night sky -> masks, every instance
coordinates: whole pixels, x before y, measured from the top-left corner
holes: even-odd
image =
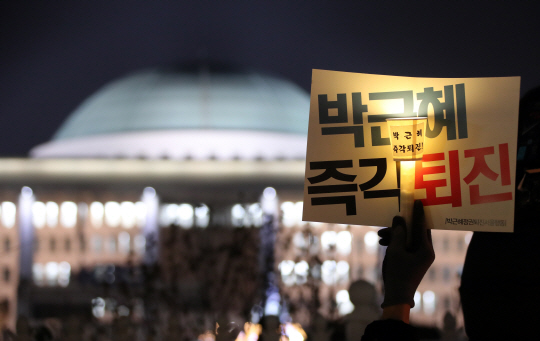
[[[496,2],[464,1],[342,1],[109,1],[0,1],[0,156],[25,156],[33,146],[48,141],[65,118],[87,97],[108,82],[136,70],[201,58],[228,62],[288,78],[309,91],[312,68],[343,71],[425,77],[467,77],[522,76],[522,93],[540,84],[540,6],[531,1]]]

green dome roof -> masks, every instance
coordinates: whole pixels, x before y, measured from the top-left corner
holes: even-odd
[[[220,66],[193,63],[182,67],[153,69],[135,73],[108,84],[87,99],[71,115],[58,130],[53,140],[60,140],[94,136],[98,135],[161,130],[198,129],[225,130],[230,129],[300,134],[307,135],[309,108],[309,96],[305,91],[289,81],[272,76]]]

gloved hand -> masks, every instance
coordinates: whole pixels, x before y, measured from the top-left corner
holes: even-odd
[[[378,242],[384,246],[388,246],[383,263],[383,267],[382,271],[385,291],[384,300],[381,306],[385,307],[398,304],[408,304],[414,308],[414,294],[423,277],[435,259],[431,236],[431,231],[426,228],[423,206],[421,200],[416,200],[414,204],[412,226],[408,234],[404,219],[399,216],[394,217],[391,228],[381,229],[378,234],[382,239]]]

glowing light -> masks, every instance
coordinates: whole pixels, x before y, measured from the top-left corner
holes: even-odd
[[[191,228],[193,225],[194,211],[193,207],[189,204],[183,203],[185,204],[180,204],[178,207],[177,215],[177,219],[180,226],[184,228]]]
[[[250,205],[249,204],[248,212],[251,222],[252,226],[258,227],[262,226],[263,220],[263,211],[259,203],[254,203]]]
[[[46,204],[46,212],[47,226],[52,228],[57,226],[58,224],[59,208],[57,203],[55,202],[48,201]]]
[[[100,202],[92,202],[90,206],[90,217],[91,223],[94,227],[98,228],[102,226],[103,222],[104,211],[104,207],[102,203]]]
[[[125,201],[120,204],[121,225],[125,228],[131,228],[135,226],[136,220],[135,209],[135,205],[133,202]]]
[[[57,282],[59,270],[58,263],[54,262],[47,262],[45,266],[45,276],[47,281],[49,285],[55,285]]]
[[[46,222],[46,207],[44,203],[39,201],[35,201],[32,205],[32,220],[34,227],[40,229],[44,227]]]
[[[284,327],[284,332],[287,337],[289,341],[303,341],[307,338],[307,334],[306,333],[300,325],[296,323],[294,324],[287,322]]]
[[[61,204],[60,209],[60,220],[62,225],[67,228],[71,228],[75,226],[77,221],[77,206],[74,202],[68,201],[66,201]]]
[[[275,189],[271,187],[268,187],[264,189],[263,193],[264,199],[268,200],[272,200],[276,198],[276,191]]]
[[[141,227],[145,225],[147,214],[147,207],[145,203],[140,201],[139,201],[135,203],[135,207],[136,223],[138,227]]]
[[[105,313],[105,309],[106,303],[104,299],[100,297],[98,297],[92,300],[92,312],[95,318],[100,318],[104,317]]]
[[[239,204],[235,204],[232,208],[231,210],[232,224],[237,227],[243,226],[244,218],[246,213],[244,208]]]
[[[21,195],[24,197],[28,198],[32,196],[33,194],[32,188],[25,186],[21,188]]]
[[[268,296],[266,304],[264,309],[266,317],[271,315],[274,316],[278,316],[280,307],[280,301],[281,299],[279,293],[275,292],[274,292],[269,295]]]
[[[145,187],[143,191],[143,196],[148,197],[148,199],[151,199],[155,197],[156,196],[156,192],[154,188],[152,187]]]
[[[58,264],[58,284],[63,287],[65,287],[69,285],[71,269],[70,263],[64,261]]]
[[[279,267],[282,276],[287,276],[291,274],[294,269],[295,263],[294,261],[290,260],[285,260],[280,263]]]
[[[326,231],[322,233],[321,238],[321,244],[324,250],[329,250],[335,247],[337,238],[337,235],[335,231]]]
[[[16,207],[14,203],[13,202],[5,201],[6,202],[2,202],[1,211],[1,220],[3,225],[7,228],[11,228],[15,225],[16,217]]]
[[[206,228],[210,222],[210,208],[204,204],[200,204],[199,206],[195,207],[195,225],[198,227]]]
[[[386,119],[389,131],[390,140],[392,145],[393,154],[393,158],[395,161],[406,160],[421,160],[423,155],[424,147],[424,137],[425,135],[427,118],[413,117],[401,118],[390,118]],[[415,148],[413,147],[420,146],[420,148]],[[412,145],[413,148],[407,148]]]
[[[376,252],[378,247],[378,242],[379,238],[377,233],[373,231],[370,231],[365,234],[364,239],[365,246],[368,253],[372,254]]]
[[[432,315],[435,311],[435,305],[436,297],[433,291],[428,290],[424,292],[422,296],[424,313],[428,315]]]
[[[412,308],[411,309],[412,312],[415,312],[420,311],[421,307],[421,294],[419,291],[415,291],[414,298],[415,306]]]
[[[39,286],[43,285],[44,281],[43,280],[45,271],[43,265],[38,263],[34,263],[32,267],[33,279],[35,284]]]
[[[121,220],[121,212],[120,205],[118,202],[110,201],[106,202],[104,207],[105,219],[106,224],[111,227],[116,227],[120,224]]]
[[[307,262],[305,261],[301,261],[297,263],[296,263],[294,267],[294,271],[296,275],[296,283],[299,284],[303,284],[307,281],[307,277],[309,272],[309,266]]]
[[[354,310],[354,305],[350,300],[349,292],[346,290],[341,290],[336,293],[336,302],[338,306],[338,311],[341,316],[346,315],[350,313]]]
[[[282,280],[285,285],[290,286],[294,284],[295,283],[295,279],[293,273],[295,269],[295,262],[291,260],[285,260],[281,261],[278,267],[281,273]]]
[[[322,279],[324,283],[328,285],[332,285],[335,284],[336,280],[336,268],[337,266],[336,261],[332,260],[327,260],[323,262],[321,269]]]
[[[346,255],[350,254],[351,250],[351,246],[352,238],[351,233],[348,231],[341,231],[337,234],[336,243],[336,247],[338,252],[344,255]]]

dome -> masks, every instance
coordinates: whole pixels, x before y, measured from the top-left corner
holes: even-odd
[[[304,158],[305,154],[309,109],[309,94],[294,84],[281,78],[215,64],[191,63],[179,67],[159,68],[141,71],[127,76],[108,84],[84,101],[68,118],[58,130],[51,141],[36,147],[30,152],[33,157],[138,158],[205,159],[209,158],[224,159],[292,159]]]

